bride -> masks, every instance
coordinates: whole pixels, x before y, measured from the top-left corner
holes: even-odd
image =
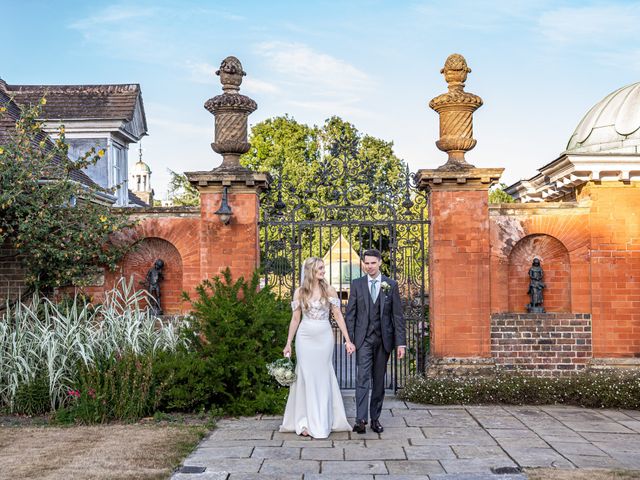
[[[304,261],[302,285],[295,291],[292,304],[293,313],[289,328],[287,343],[283,351],[284,356],[291,356],[291,343],[294,336],[297,362],[296,370],[297,380],[291,386],[282,424],[280,428],[281,432],[295,432],[300,435],[326,439],[332,431],[351,431],[351,426],[347,420],[341,394],[332,363],[334,344],[334,337],[329,317],[331,311],[346,341],[347,354],[352,354],[355,350],[355,346],[350,340],[340,308],[340,301],[334,288],[330,286],[324,278],[325,270],[323,260],[317,257],[311,257]]]

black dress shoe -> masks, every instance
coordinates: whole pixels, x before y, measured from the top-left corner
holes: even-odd
[[[363,434],[366,433],[366,422],[361,420],[360,421],[356,421],[356,422],[353,427],[353,432],[355,432],[359,434]]]
[[[384,430],[383,426],[382,426],[378,420],[373,420],[372,418],[371,423],[371,429],[376,433],[382,433]]]

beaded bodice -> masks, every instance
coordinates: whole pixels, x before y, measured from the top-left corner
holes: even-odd
[[[329,297],[329,302],[323,301],[322,299],[312,300],[309,303],[309,308],[302,311],[302,320],[321,321],[326,321],[329,319],[330,305],[340,307],[340,300],[335,297]],[[293,311],[294,311],[302,307],[299,301],[292,301],[291,306]]]

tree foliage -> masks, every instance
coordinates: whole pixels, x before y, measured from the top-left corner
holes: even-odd
[[[503,183],[500,183],[489,190],[489,204],[509,203],[513,203],[515,202],[514,198],[505,191],[507,185]]]
[[[42,107],[47,101],[43,98],[38,105],[24,108],[9,138],[0,147],[0,244],[7,242],[12,246],[27,272],[27,285],[42,290],[70,284],[83,285],[97,269],[97,264],[113,268],[129,247],[128,237],[120,232],[132,224],[127,215],[113,212],[107,205],[94,202],[98,187],[90,188],[74,179],[74,173],[97,161],[105,152],[92,149],[76,161],[69,159],[64,127],[60,127],[58,138],[54,142],[43,132],[39,120]],[[7,115],[8,105],[0,105],[0,115]]]
[[[295,188],[282,190],[283,201],[290,207],[303,202],[305,207],[299,211],[302,218],[321,218],[320,204],[344,205],[351,204],[373,207],[371,214],[375,213],[375,207],[400,197],[403,186],[401,178],[405,165],[393,152],[393,143],[360,133],[354,125],[336,116],[327,119],[322,127],[303,125],[287,115],[266,120],[252,127],[250,140],[252,147],[250,151],[241,157],[241,164],[256,171],[268,171],[278,182],[280,175],[283,184]],[[376,195],[376,191],[385,191],[385,195]]]
[[[169,199],[174,206],[196,206],[200,205],[200,197],[198,189],[190,184],[185,174],[179,174],[169,169],[170,179],[168,193]]]

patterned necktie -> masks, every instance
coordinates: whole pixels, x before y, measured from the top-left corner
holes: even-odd
[[[377,291],[376,286],[377,280],[371,280],[371,284],[370,291],[371,297],[374,303],[376,303],[375,302],[377,298]]]

